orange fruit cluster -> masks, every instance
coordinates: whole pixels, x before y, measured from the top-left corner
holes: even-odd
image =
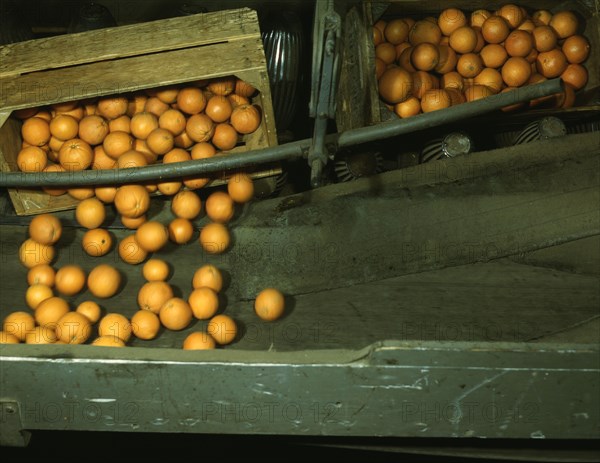
[[[587,38],[579,34],[580,26],[577,16],[571,11],[550,12],[546,10],[529,11],[519,5],[505,4],[496,11],[480,9],[468,14],[456,8],[444,9],[437,18],[432,16],[417,20],[406,17],[378,21],[372,29],[375,52],[375,63],[379,94],[383,101],[400,119],[449,107],[552,78],[561,77],[565,84],[565,90],[559,94],[534,100],[526,104],[514,105],[504,110],[512,110],[524,107],[545,107],[567,108],[574,105],[575,92],[585,87],[589,76],[584,64],[590,53],[590,44]]]

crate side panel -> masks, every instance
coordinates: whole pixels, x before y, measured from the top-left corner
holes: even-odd
[[[245,8],[236,10],[224,11],[161,20],[139,24],[59,36],[12,44],[0,48],[0,76],[2,77],[55,68],[64,67],[105,60],[145,54],[253,37],[261,37],[256,11]]]

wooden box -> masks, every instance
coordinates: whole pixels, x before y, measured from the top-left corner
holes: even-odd
[[[442,10],[453,7],[469,12],[482,8],[492,11],[496,10],[506,2],[497,1],[483,4],[472,0],[451,0],[444,2],[427,2],[416,0],[394,0],[386,2],[376,2],[367,0],[349,9],[344,22],[344,43],[339,85],[338,89],[336,122],[339,131],[376,124],[397,117],[383,103],[379,97],[375,72],[375,52],[372,37],[371,26],[380,18],[386,19],[405,16],[422,19],[428,16],[438,17]],[[567,10],[574,11],[584,23],[583,34],[589,39],[591,46],[590,56],[584,64],[588,71],[589,79],[585,88],[578,93],[575,108],[558,111],[568,113],[577,111],[585,105],[595,104],[596,111],[600,90],[600,18],[597,8],[593,10],[590,2],[575,0],[557,3],[544,0],[525,0],[515,3],[531,11],[538,9],[547,9],[552,12]],[[526,113],[556,113],[556,111],[540,110],[530,110]],[[508,119],[513,116],[504,114],[503,118]]]
[[[262,108],[263,119],[258,130],[243,137],[243,143],[231,151],[240,151],[272,146],[277,143],[277,139],[267,70],[257,14],[254,10],[244,8],[175,18],[35,40],[7,45],[0,48],[0,164],[2,171],[17,171],[16,158],[21,146],[20,122],[10,115],[16,110],[87,98],[126,93],[152,88],[226,76],[235,76],[255,86],[259,91],[253,102]],[[55,197],[47,195],[40,190],[22,189],[10,189],[9,193],[17,215],[27,215],[75,208],[78,201],[67,195]],[[256,178],[279,174],[281,169],[276,165],[257,166],[252,176]],[[224,182],[215,178],[209,186]]]

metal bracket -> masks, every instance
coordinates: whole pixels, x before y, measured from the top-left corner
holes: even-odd
[[[315,123],[312,142],[308,157],[308,162],[311,167],[311,186],[316,187],[321,185],[323,168],[331,157],[325,143],[328,119],[334,118],[336,109],[335,92],[337,85],[339,65],[339,51],[341,32],[341,18],[334,8],[334,0],[316,1],[313,35],[313,61],[311,99],[309,107],[310,116],[315,119]]]
[[[29,431],[23,429],[23,425],[20,406],[17,401],[3,400],[0,403],[0,446],[23,447],[28,445],[31,435]]]

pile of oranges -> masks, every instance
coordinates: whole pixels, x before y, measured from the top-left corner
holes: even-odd
[[[236,205],[250,201],[254,195],[254,183],[247,173],[237,173],[228,178],[226,191],[213,191],[203,203],[197,191],[209,182],[209,178],[182,178],[162,182],[86,188],[44,188],[49,195],[69,194],[79,201],[74,212],[75,221],[85,230],[80,245],[89,256],[100,258],[116,247],[121,260],[130,265],[142,264],[142,274],[146,282],[137,292],[139,311],[130,319],[118,312],[104,313],[97,300],[109,300],[122,289],[125,281],[118,269],[107,263],[99,263],[88,274],[77,264],[64,265],[56,271],[51,265],[57,254],[55,246],[62,236],[62,224],[54,214],[39,214],[29,223],[29,237],[20,246],[19,259],[28,270],[25,300],[30,309],[13,312],[5,318],[0,335],[0,343],[52,344],[56,343],[124,346],[133,337],[144,340],[154,339],[162,328],[178,331],[189,327],[194,319],[208,320],[207,330],[192,332],[183,343],[183,349],[210,349],[233,342],[238,334],[236,320],[220,312],[218,295],[223,285],[221,271],[209,263],[197,269],[192,279],[192,289],[187,299],[176,297],[168,280],[172,268],[168,262],[151,256],[162,249],[169,241],[181,245],[189,243],[195,231],[192,221],[204,211],[209,221],[200,228],[199,245],[207,254],[219,254],[229,250],[231,239],[228,224],[234,216]],[[148,90],[130,97],[116,96],[96,100],[56,104],[51,107],[18,111],[16,116],[22,120],[23,147],[17,158],[18,167],[25,172],[69,171],[140,167],[157,162],[167,163],[209,158],[234,148],[242,136],[258,130],[263,116],[250,99],[257,92],[252,86],[236,78],[221,78],[183,86]],[[256,297],[255,314],[264,321],[272,321],[282,317],[284,310],[284,297],[277,289],[267,288]],[[147,219],[152,195],[156,191],[170,197],[173,218],[167,223]],[[112,233],[102,227],[106,218],[106,206],[113,204],[122,222],[132,232],[115,244]],[[92,297],[73,308],[68,299],[87,290]]]
[[[565,90],[559,94],[530,101],[528,106],[566,108],[573,106],[576,92],[586,85],[589,76],[583,64],[589,56],[590,44],[586,37],[578,34],[580,26],[577,16],[572,11],[560,11],[553,14],[546,10],[538,10],[530,14],[526,9],[514,4],[506,4],[494,12],[480,9],[468,14],[456,8],[447,8],[437,18],[429,17],[416,21],[409,17],[378,21],[372,28],[379,93],[382,100],[397,116],[404,118],[475,100],[559,76],[565,83]],[[520,103],[504,109],[512,110],[527,106]]]
[[[104,313],[97,300],[109,300],[123,288],[123,279],[118,269],[107,263],[98,264],[88,274],[77,264],[64,265],[57,270],[50,266],[56,255],[55,247],[62,235],[61,221],[53,214],[40,214],[29,223],[29,237],[19,248],[19,260],[28,269],[25,301],[31,311],[23,310],[10,313],[4,320],[0,334],[0,344],[24,342],[28,344],[88,344],[102,346],[123,347],[133,337],[143,340],[151,340],[157,337],[161,328],[178,331],[188,328],[194,319],[208,321],[206,330],[194,331],[185,338],[182,347],[187,350],[205,350],[232,343],[238,335],[237,324],[232,317],[219,312],[219,294],[223,287],[223,278],[220,270],[210,263],[199,267],[192,276],[191,291],[186,299],[176,296],[168,281],[173,269],[165,260],[156,258],[146,259],[149,251],[158,251],[167,238],[155,242],[156,230],[126,242],[136,256],[143,255],[136,263],[145,262],[141,270],[145,282],[137,291],[138,310],[130,319],[118,312]],[[276,288],[266,288],[257,295],[254,306],[256,315],[263,321],[275,321],[284,314],[285,298]],[[81,293],[87,289],[93,297],[80,303],[73,310],[68,299]],[[86,232],[82,241],[85,250],[86,235],[93,231],[110,238],[111,234],[99,227]],[[144,224],[160,230],[166,229],[161,223],[148,221]],[[91,255],[100,256],[105,252],[96,252],[98,243],[94,243]],[[111,249],[112,243],[102,243],[103,249]],[[81,223],[79,207],[75,217]],[[96,336],[92,336],[94,324]]]

